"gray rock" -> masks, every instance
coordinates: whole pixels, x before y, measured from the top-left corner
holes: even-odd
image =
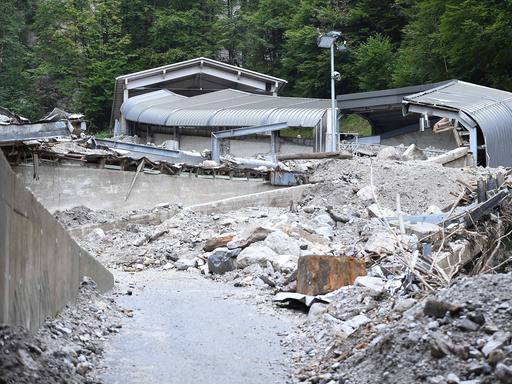
[[[376,232],[370,237],[365,245],[365,251],[370,253],[381,254],[385,253],[388,254],[392,254],[396,249],[396,238],[389,233],[385,232]]]
[[[106,236],[102,228],[95,228],[88,234],[86,238],[88,242],[96,243],[102,240]]]
[[[406,311],[412,307],[416,304],[416,300],[412,298],[407,298],[402,300],[401,300],[395,304],[394,309],[398,312],[402,313]]]
[[[403,153],[401,157],[403,161],[420,160],[425,160],[428,158],[427,157],[421,149],[417,148],[415,144],[411,144]]]
[[[378,292],[382,292],[384,290],[385,284],[384,280],[380,278],[376,277],[368,276],[358,276],[355,280],[354,285],[369,288],[373,290]]]
[[[385,147],[379,151],[376,157],[379,160],[400,160],[401,156],[399,152],[396,148],[392,147]]]
[[[274,229],[258,226],[250,226],[241,233],[235,236],[232,240],[227,243],[227,247],[230,249],[240,248],[244,248],[256,242],[265,240],[265,239]]]
[[[179,259],[179,260],[174,263],[176,264],[174,264],[177,270],[182,271],[186,270],[189,268],[195,268],[197,264],[195,259]]]
[[[354,329],[356,329],[363,325],[368,323],[370,320],[367,316],[363,314],[359,314],[344,322],[345,325]]]
[[[299,242],[282,231],[278,230],[268,235],[263,244],[271,249],[275,252],[280,255],[291,255],[300,256],[300,247]]]
[[[376,192],[376,188],[373,186],[369,185],[360,189],[357,193],[358,198],[363,201],[366,202],[373,201],[374,199],[374,195]]]
[[[336,223],[328,213],[323,213],[314,217],[313,221],[317,223],[318,225],[323,226],[327,225],[331,227],[334,227]]]
[[[425,302],[424,309],[424,315],[431,316],[437,318],[443,318],[447,312],[453,313],[451,314],[457,313],[462,308],[460,307],[444,301],[433,299],[429,299]]]
[[[322,225],[324,226],[315,227],[313,230],[315,233],[329,239],[333,237],[334,235],[334,231],[332,227],[327,225]]]
[[[310,214],[314,212],[316,209],[316,207],[312,205],[308,205],[308,206],[303,207],[303,211],[306,213]]]
[[[87,362],[82,362],[76,365],[76,372],[81,375],[84,376],[85,376],[87,372],[91,369],[91,364]]]
[[[460,383],[460,379],[457,375],[453,373],[449,373],[446,378],[448,384],[458,384]]]
[[[490,353],[500,348],[509,340],[511,336],[509,332],[495,332],[489,339],[482,349],[483,354],[487,357],[488,357]]]
[[[216,249],[209,255],[208,260],[208,268],[211,273],[216,274],[223,274],[229,271],[236,269],[236,258],[240,253],[241,249],[239,248],[233,249],[231,250],[226,247],[221,247]]]
[[[509,366],[502,363],[498,363],[496,366],[495,374],[499,381],[500,379],[500,383],[507,384],[512,384],[512,366]]]
[[[457,327],[465,331],[474,331],[478,330],[479,326],[479,325],[472,321],[466,318],[464,318],[456,321],[455,324]]]
[[[38,365],[34,359],[33,359],[28,351],[24,349],[20,348],[17,352],[17,360],[26,368],[30,370],[36,370],[38,369]]]
[[[263,245],[254,244],[244,249],[243,249],[237,258],[237,267],[241,269],[245,268],[250,265],[254,264],[258,264],[262,267],[266,267],[267,261],[274,261],[277,255],[273,250],[268,247]]]

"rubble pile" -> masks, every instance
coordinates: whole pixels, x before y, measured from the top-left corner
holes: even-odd
[[[483,384],[512,382],[512,311],[512,299],[509,293],[512,273],[460,278],[450,287],[422,299],[414,297],[398,297],[387,292],[361,287],[345,287],[336,292],[330,304],[314,304],[309,313],[307,322],[295,333],[288,336],[284,342],[297,351],[294,357],[297,365],[301,367],[295,376],[295,381],[311,383],[340,383],[351,384],[378,383]],[[302,345],[310,345],[306,350],[301,349]]]
[[[92,280],[84,279],[81,284],[80,291],[75,302],[70,304],[56,317],[48,320],[34,333],[29,333],[25,329],[5,326],[0,326],[0,383],[91,383],[98,382],[93,373],[93,369],[98,363],[103,351],[103,345],[109,336],[119,331],[121,318],[125,316],[132,316],[132,312],[121,308],[115,304],[114,300],[98,293]]]
[[[508,383],[510,338],[508,322],[512,314],[507,308],[506,285],[512,276],[481,274],[506,271],[510,257],[503,246],[512,222],[508,189],[512,180],[505,169],[455,169],[420,161],[374,160],[367,158],[287,161],[287,168],[309,173],[310,182],[301,201],[293,201],[288,208],[245,208],[226,213],[203,214],[187,208],[176,209],[164,220],[134,222],[130,219],[115,227],[93,232],[79,240],[82,245],[110,268],[133,273],[151,268],[165,272],[171,269],[201,274],[208,278],[229,282],[238,287],[250,287],[268,305],[272,299],[281,306],[295,305],[309,312],[306,323],[283,341],[291,351],[297,374],[293,377],[296,382],[321,383],[419,382],[432,383]],[[344,285],[329,276],[338,259],[346,260],[353,283],[326,294],[321,288]],[[498,351],[491,355],[485,346],[499,336]],[[299,267],[306,259],[312,266],[306,278]],[[66,222],[74,213],[60,212],[59,220]],[[97,218],[92,214],[80,223],[94,222]],[[318,287],[316,294],[300,287]],[[101,213],[110,220],[115,218],[115,213]]]

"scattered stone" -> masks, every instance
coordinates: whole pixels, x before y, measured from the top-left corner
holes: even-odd
[[[422,150],[418,148],[415,144],[411,144],[403,153],[401,157],[401,159],[405,161],[420,160],[425,160],[428,158],[427,157]]]
[[[379,292],[383,292],[383,291],[385,287],[385,281],[382,279],[378,277],[366,276],[357,276],[354,282],[354,285],[369,288],[375,291]]]
[[[493,334],[486,343],[481,350],[483,354],[488,358],[489,354],[497,349],[501,348],[510,338],[511,334],[507,332],[500,331]]]
[[[263,242],[263,244],[271,249],[275,252],[280,255],[290,255],[299,256],[301,253],[300,246],[297,240],[292,238],[289,235],[279,230],[273,232],[269,234]]]
[[[374,196],[376,192],[376,188],[373,186],[369,185],[360,189],[357,193],[358,198],[364,202],[372,201],[374,200]]]
[[[365,245],[365,251],[376,254],[380,255],[381,254],[391,254],[395,251],[396,247],[396,238],[389,233],[385,232],[377,232],[370,237]]]
[[[98,242],[104,239],[106,235],[105,234],[102,228],[94,228],[86,237],[87,241],[94,243]]]
[[[453,373],[449,373],[446,378],[448,384],[460,384],[460,379],[457,375]]]
[[[173,264],[171,263],[166,263],[163,267],[163,269],[167,271],[168,270],[170,270],[173,266]]]
[[[401,160],[401,156],[399,152],[396,148],[392,147],[384,147],[384,148],[380,150],[377,154],[376,158],[379,160]]]
[[[211,273],[216,274],[222,274],[236,269],[236,257],[240,254],[241,248],[231,249],[231,250],[226,247],[221,247],[214,250],[208,257],[208,268]]]
[[[412,298],[407,298],[397,302],[394,307],[395,310],[400,313],[404,313],[405,312],[411,308],[416,304],[416,300]],[[357,278],[356,280],[356,285],[357,283]]]
[[[504,363],[499,363],[496,365],[495,374],[497,379],[503,384],[512,384],[512,366],[503,364]]]
[[[466,318],[464,318],[457,320],[455,323],[456,326],[463,330],[468,331],[477,331],[479,327],[479,325],[472,321]]]
[[[178,271],[184,271],[188,269],[189,268],[195,268],[197,264],[195,259],[180,259],[174,263],[174,265]]]
[[[452,314],[456,314],[460,311],[461,307],[451,304],[447,302],[434,299],[429,299],[425,302],[424,311],[424,315],[431,316],[437,318],[443,318],[448,311]]]
[[[77,364],[76,369],[77,373],[83,376],[85,376],[87,372],[91,369],[91,367],[90,363],[86,362],[81,362]]]
[[[253,264],[257,264],[265,268],[267,261],[273,261],[278,256],[273,250],[268,247],[263,245],[254,244],[244,249],[243,249],[237,258],[237,267],[242,269],[247,267]]]

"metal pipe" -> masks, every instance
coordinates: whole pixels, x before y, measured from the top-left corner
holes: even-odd
[[[333,40],[330,49],[331,79],[331,121],[332,125],[331,129],[332,139],[331,150],[336,152],[337,148],[337,123],[335,87],[334,64],[334,48],[335,44]]]

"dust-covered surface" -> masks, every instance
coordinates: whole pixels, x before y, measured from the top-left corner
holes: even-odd
[[[120,308],[110,297],[100,294],[96,291],[94,282],[86,278],[81,284],[80,291],[76,299],[62,310],[54,319],[47,320],[39,330],[34,333],[30,333],[19,327],[0,326],[0,383],[95,383],[99,382],[92,372],[101,357],[105,343],[111,335],[117,333],[121,327],[120,321],[123,316],[132,316],[131,311]]]

